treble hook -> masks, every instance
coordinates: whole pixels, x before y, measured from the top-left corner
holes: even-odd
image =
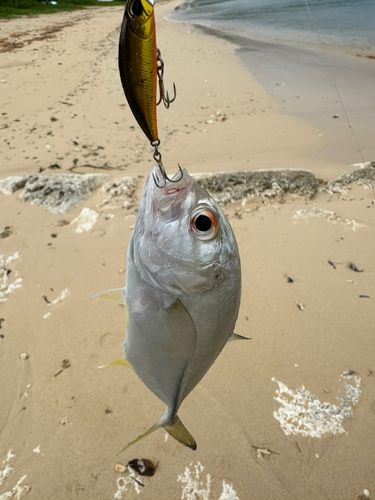
[[[159,84],[159,88],[160,96],[159,101],[155,104],[158,105],[163,101],[165,107],[168,109],[171,103],[175,101],[176,97],[176,90],[175,83],[173,83],[174,96],[172,100],[169,97],[168,91],[165,91],[163,76],[164,74],[164,63],[161,57],[161,53],[160,49],[157,49],[157,73]]]
[[[153,156],[161,173],[162,178],[160,183],[160,179],[153,172],[153,177],[155,184],[158,188],[164,188],[167,181],[174,183],[181,181],[183,177],[183,171],[180,165],[178,164],[180,175],[177,179],[170,179],[167,175],[164,167],[162,163],[161,154],[158,149],[160,143],[159,139],[151,144],[154,148],[154,152]]]

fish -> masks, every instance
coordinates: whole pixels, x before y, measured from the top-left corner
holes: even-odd
[[[122,451],[162,427],[179,442],[195,451],[197,446],[194,438],[179,419],[178,412],[181,404],[202,379],[228,342],[246,338],[234,333],[241,298],[241,268],[239,252],[234,234],[228,221],[220,208],[206,190],[202,187],[182,168],[183,176],[177,183],[173,177],[163,188],[157,187],[153,177],[158,175],[158,167],[154,166],[146,181],[128,248],[126,287],[100,293],[94,297],[126,304],[126,338],[123,345],[125,356],[107,366],[121,364],[132,368],[140,379],[166,406],[163,416],[146,432],[127,445]]]
[[[118,61],[121,82],[128,103],[139,125],[151,143],[156,142],[158,138],[156,105],[157,85],[157,53],[154,8],[155,0],[127,0],[122,23],[119,42]]]

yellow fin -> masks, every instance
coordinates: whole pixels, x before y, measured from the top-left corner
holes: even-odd
[[[181,421],[177,415],[174,424],[171,426],[163,425],[162,423],[163,417],[150,428],[149,430],[142,434],[134,440],[121,450],[118,454],[122,453],[124,451],[150,434],[156,430],[160,428],[164,428],[170,435],[183,445],[188,447],[195,451],[197,447],[197,445],[193,437],[186,428]]]
[[[197,448],[197,445],[193,437],[186,428],[178,416],[176,416],[174,424],[171,426],[163,426],[172,437],[185,446],[190,447],[194,452]]]
[[[92,297],[94,299],[99,299],[113,301],[119,304],[125,305],[126,303],[125,289],[123,288],[118,288],[120,289],[115,289],[106,291],[98,294]]]
[[[108,364],[99,366],[98,369],[111,367],[112,366],[118,365],[126,367],[132,369],[132,367],[127,361],[125,358],[126,357],[123,357]]]
[[[159,421],[155,423],[149,430],[142,434],[126,446],[120,451],[117,455],[121,453],[136,443],[156,430],[161,427],[161,425]]]

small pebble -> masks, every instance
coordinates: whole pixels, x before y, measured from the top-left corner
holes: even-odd
[[[29,354],[25,353],[21,353],[20,356],[21,359],[26,360],[29,358]]]
[[[127,469],[127,467],[120,463],[118,463],[114,466],[114,470],[117,472],[122,473],[126,471]]]

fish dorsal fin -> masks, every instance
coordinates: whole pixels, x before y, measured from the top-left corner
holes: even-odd
[[[125,290],[124,288],[120,288],[118,289],[114,289],[103,292],[96,295],[91,298],[95,299],[108,300],[119,304],[126,305],[126,295]]]
[[[230,338],[229,338],[228,342],[234,341],[237,340],[251,340],[251,338],[248,338],[235,333],[234,332]]]
[[[117,365],[126,367],[132,369],[132,367],[125,358],[126,357],[122,357],[108,364],[99,366],[98,369],[111,367]]]

